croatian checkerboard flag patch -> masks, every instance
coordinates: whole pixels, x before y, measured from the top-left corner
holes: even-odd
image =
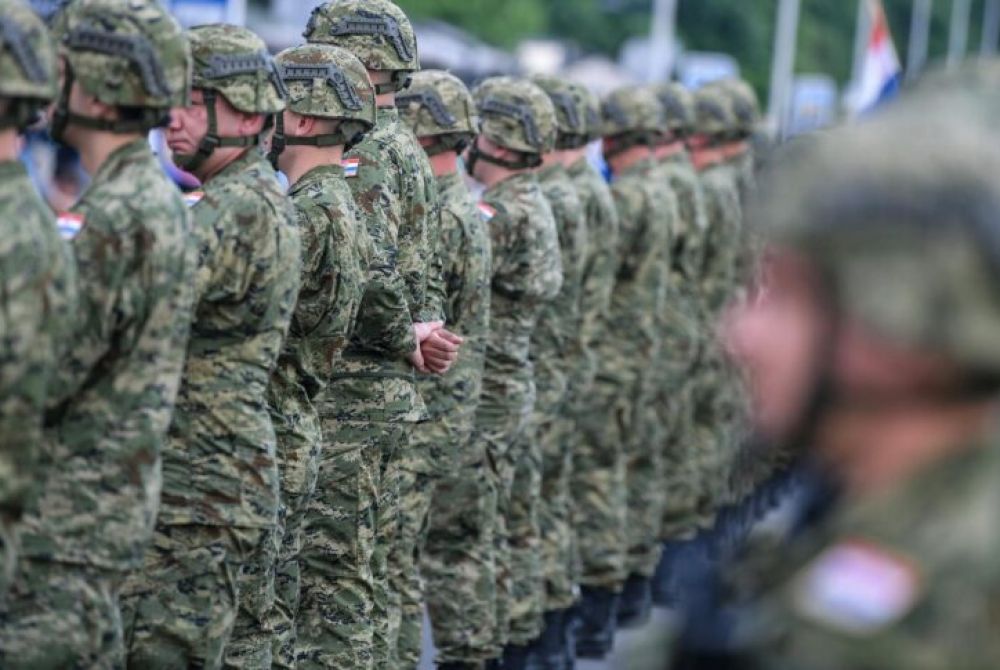
[[[204,192],[200,190],[196,190],[184,194],[183,197],[185,203],[189,208],[193,207],[201,201],[204,197]]]
[[[356,158],[342,160],[342,167],[344,171],[345,177],[350,178],[356,177],[358,174],[360,160]]]
[[[483,202],[479,202],[477,206],[480,215],[484,222],[488,222],[494,218],[497,212],[497,210],[491,206]]]
[[[84,215],[75,213],[63,212],[58,215],[57,222],[57,228],[60,235],[63,239],[70,240],[76,237],[84,225],[85,221]]]
[[[863,636],[875,634],[900,620],[914,607],[921,593],[921,578],[917,565],[909,558],[865,540],[851,539],[827,549],[798,575],[793,586],[793,606],[800,616],[848,635]]]

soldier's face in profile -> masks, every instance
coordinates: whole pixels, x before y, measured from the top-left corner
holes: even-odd
[[[763,437],[782,442],[793,437],[811,400],[822,363],[829,319],[824,312],[817,278],[805,259],[788,250],[774,250],[765,257],[761,278],[748,299],[732,307],[724,322],[723,333],[728,349],[746,374],[751,391],[755,427]]]
[[[166,130],[166,137],[167,143],[172,153],[182,155],[190,155],[195,153],[200,142],[208,132],[208,119],[207,110],[205,106],[203,92],[198,89],[193,89],[191,97],[191,104],[186,107],[176,107],[171,110],[171,121]]]

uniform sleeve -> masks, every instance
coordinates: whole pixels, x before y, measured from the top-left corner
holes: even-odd
[[[429,257],[427,267],[425,299],[419,318],[423,322],[447,320],[445,304],[448,299],[445,272],[445,266],[446,258],[451,255],[445,245],[449,243],[444,239],[443,227],[445,223],[443,219],[444,213],[438,202],[434,208],[433,215],[429,217],[428,236]],[[435,190],[435,200],[437,195]]]
[[[618,271],[617,278],[621,280],[628,281],[634,278],[638,272],[643,258],[647,253],[644,247],[646,221],[642,215],[641,208],[641,202],[635,194],[618,189],[612,190],[619,223],[619,232],[617,248]]]
[[[585,270],[581,295],[582,333],[585,348],[589,350],[603,334],[603,326],[606,322],[614,284],[614,279],[618,270],[618,261],[615,251],[618,244],[618,219],[616,211],[605,201],[594,195],[586,204],[586,213],[589,235],[588,261]]]
[[[466,267],[463,260],[468,254],[467,242],[461,223],[455,215],[442,208],[439,224],[436,266],[441,267],[443,293],[442,312],[447,323],[454,323],[459,320],[463,293],[465,293]]]
[[[372,254],[368,272],[368,278],[355,331],[355,340],[364,348],[391,356],[403,357],[413,352],[417,346],[413,330],[413,319],[407,297],[407,287],[399,268],[399,206],[382,172],[378,158],[357,150],[352,155],[360,160],[357,176],[347,179],[360,213],[367,222]]]
[[[312,334],[327,317],[333,309],[339,275],[329,222],[328,213],[319,208],[302,208],[296,204],[296,217],[300,234],[301,248],[301,281],[297,302],[289,331],[298,337],[306,337]]]

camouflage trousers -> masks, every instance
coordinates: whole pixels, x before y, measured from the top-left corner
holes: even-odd
[[[714,523],[717,510],[732,501],[734,491],[731,485],[732,468],[734,463],[733,428],[728,402],[729,379],[719,353],[709,359],[696,376],[694,390],[694,419],[699,487],[698,502],[698,512],[703,528],[710,528]]]
[[[403,441],[407,424],[376,422],[342,421],[320,416],[324,438],[314,497],[305,505],[305,530],[300,558],[300,599],[297,623],[298,638],[296,659],[299,668],[373,669],[373,612],[376,589],[372,568],[382,469],[383,453],[394,451]]]
[[[439,480],[433,491],[425,548],[421,556],[420,569],[425,582],[425,597],[433,631],[433,638],[438,652],[437,663],[456,662],[477,664],[496,655],[493,645],[496,626],[496,569],[494,557],[494,534],[497,509],[496,473],[483,454]]]
[[[693,408],[693,384],[688,381],[678,390],[669,394],[662,394],[657,403],[661,412],[661,420],[667,431],[664,453],[664,487],[667,493],[660,530],[660,539],[664,541],[680,541],[692,539],[702,526],[698,510],[698,501],[701,482],[700,463],[704,462],[700,451],[703,446],[695,431]]]
[[[225,653],[225,667],[255,670],[269,669],[272,664],[272,649],[274,632],[271,626],[271,618],[275,603],[275,573],[279,551],[280,537],[276,526],[262,532],[262,540],[241,567],[237,578],[240,597],[233,632]]]
[[[541,496],[542,461],[541,446],[528,435],[507,455],[510,459],[500,470],[507,478],[506,467],[512,474],[509,495],[500,511],[506,520],[507,541],[509,561],[510,594],[509,605],[509,644],[524,646],[539,636],[543,628],[544,602],[545,598],[541,559],[541,541],[538,518],[539,500]]]
[[[574,563],[575,547],[575,536],[572,525],[570,487],[572,474],[575,421],[568,419],[562,412],[558,415],[536,413],[535,429],[542,456],[541,492],[538,509],[541,569],[544,582],[544,595],[543,608],[544,612],[567,609],[573,605],[578,595],[577,580]]]
[[[8,594],[16,574],[18,555],[19,551],[15,524],[10,521],[0,518],[0,611],[2,611]]]
[[[82,566],[23,558],[19,563],[14,584],[0,618],[0,666],[14,670],[58,670],[73,668],[102,670],[123,668],[125,660],[121,618],[118,599],[119,588],[123,578],[121,574]]]
[[[141,568],[128,576],[122,588],[121,606],[128,666],[137,668],[166,669],[182,667],[222,668],[225,648],[230,641],[237,615],[240,593],[239,570],[259,547],[264,530],[216,526],[182,525],[157,527]]]
[[[666,494],[664,483],[663,453],[666,436],[661,420],[661,413],[656,400],[656,391],[652,377],[641,381],[638,393],[629,399],[634,415],[633,428],[625,443],[626,455],[627,509],[626,521],[628,549],[626,568],[629,573],[646,577],[653,575],[660,556],[661,546],[659,539]]]
[[[626,530],[627,500],[625,444],[632,431],[634,413],[627,394],[622,393],[620,384],[606,379],[597,379],[589,398],[578,413],[578,441],[574,454],[574,465],[571,478],[572,503],[572,518],[579,565],[578,569],[580,584],[596,588],[619,590],[628,576],[626,565],[627,535]]]

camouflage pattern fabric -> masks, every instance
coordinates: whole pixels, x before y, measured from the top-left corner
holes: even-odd
[[[271,625],[274,629],[273,666],[295,667],[295,621],[298,615],[299,577],[298,555],[301,550],[305,507],[315,490],[322,439],[319,416],[312,402],[323,394],[347,343],[357,317],[370,255],[370,241],[339,165],[316,167],[305,174],[290,188],[289,195],[296,211],[301,240],[302,264],[301,285],[287,340],[271,379],[269,401],[276,433],[281,480],[280,549],[276,578],[276,604]]]
[[[572,414],[578,423],[573,446],[572,496],[576,579],[588,585],[610,587],[625,580],[623,560],[616,553],[625,543],[624,537],[614,535],[624,533],[624,466],[620,414],[605,403],[615,404],[616,384],[612,379],[598,380],[603,361],[597,355],[603,338],[608,334],[611,300],[618,270],[618,249],[619,222],[610,188],[586,159],[580,159],[569,170],[585,211],[589,239],[601,242],[589,244],[581,301],[583,350],[592,356],[592,368],[572,404]]]
[[[538,590],[537,602],[529,615],[539,621],[544,612],[569,608],[576,598],[573,578],[573,538],[569,502],[572,461],[571,436],[576,424],[567,418],[570,399],[569,382],[577,375],[582,355],[579,349],[582,324],[581,309],[582,287],[588,250],[587,224],[581,200],[565,168],[558,164],[538,170],[538,179],[544,195],[551,206],[557,225],[563,271],[562,289],[556,299],[544,309],[532,337],[531,358],[535,368],[538,392],[532,424],[542,461],[541,494],[538,503],[540,561],[544,587]]]
[[[241,567],[256,551],[264,531],[217,526],[185,525],[158,527],[141,570],[130,574],[123,585],[121,603],[127,661],[130,666],[164,670],[181,667],[223,668],[224,651],[233,632],[239,600],[239,572]]]
[[[446,289],[444,316],[449,328],[466,338],[459,358],[444,376],[420,376],[417,384],[428,408],[430,421],[417,425],[401,468],[401,537],[390,557],[390,573],[402,598],[402,616],[398,646],[398,664],[408,667],[417,666],[420,657],[424,599],[473,596],[482,578],[475,577],[477,584],[468,584],[469,574],[459,569],[455,583],[427,592],[423,589],[418,571],[427,532],[436,482],[443,477],[453,476],[463,464],[483,468],[483,452],[473,453],[470,442],[476,408],[479,400],[489,322],[491,255],[487,231],[461,176],[456,173],[436,177],[440,203],[440,236],[437,246]],[[462,630],[481,625],[477,619],[440,620],[433,623],[442,636],[459,635]],[[473,536],[462,541],[462,546],[481,539],[481,529],[467,528]],[[455,501],[445,498],[447,504],[463,503],[475,509],[482,505],[477,500]],[[461,551],[457,546],[429,547],[428,551]],[[457,487],[457,493],[467,493],[470,487]],[[453,514],[452,510],[440,510],[445,514]]]
[[[51,388],[59,396],[52,399],[42,463],[48,472],[46,483],[28,509],[22,539],[24,554],[34,563],[25,570],[34,576],[48,570],[60,572],[76,587],[84,588],[89,570],[102,570],[111,575],[107,595],[115,600],[121,574],[138,567],[152,534],[159,499],[161,452],[179,384],[191,315],[197,258],[188,213],[178,192],[164,175],[143,137],[120,147],[107,158],[72,211],[76,223],[68,227],[79,274],[80,309],[72,346],[58,366]],[[17,593],[0,634],[2,648],[11,649],[11,644],[44,646],[62,638],[68,647],[84,640],[79,636],[62,636],[58,628],[75,616],[72,611],[54,612],[45,610],[59,598],[57,591],[35,590],[30,587]],[[119,631],[113,637],[121,641],[120,619],[98,621],[108,610],[98,607],[88,611],[86,626]],[[78,653],[81,660],[103,652],[104,643],[92,638]]]
[[[15,521],[40,474],[35,464],[42,449],[43,414],[54,369],[71,339],[69,335],[77,304],[76,269],[70,250],[62,240],[51,212],[36,194],[24,166],[18,162],[1,162],[0,167],[0,215],[7,223],[3,240],[0,244],[0,329],[5,335],[0,341],[0,511],[0,605],[4,599],[13,575],[16,558]]]
[[[514,490],[515,471],[530,455],[529,425],[536,395],[533,368],[529,355],[531,335],[542,307],[557,296],[562,284],[562,266],[558,248],[558,233],[552,212],[533,174],[520,172],[487,189],[483,197],[493,252],[493,265],[490,325],[483,379],[483,390],[476,416],[477,440],[483,444],[497,474],[498,510],[495,534],[497,581],[497,613],[494,652],[498,652],[509,640],[509,623],[513,616],[512,576],[518,568],[522,574],[532,574],[532,560],[537,565],[537,518],[532,515],[529,497],[538,495],[538,479],[529,477],[540,465],[540,457],[534,458],[534,468],[525,468],[521,473],[529,475],[523,485]]]

